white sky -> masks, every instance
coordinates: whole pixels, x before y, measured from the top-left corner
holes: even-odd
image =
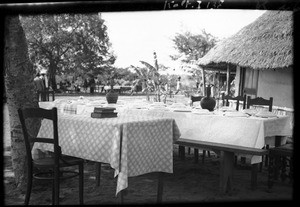
[[[220,39],[229,37],[237,32],[242,28],[252,22],[266,11],[260,10],[211,10],[188,10],[166,11],[129,12],[110,12],[102,13],[102,17],[106,22],[108,29],[108,33],[112,47],[117,58],[114,66],[121,67],[126,67],[131,65],[138,66],[142,66],[139,61],[145,61],[154,64],[153,53],[155,50],[157,54],[158,63],[170,67],[176,67],[179,65],[170,59],[169,55],[177,54],[171,39],[178,33],[182,33],[186,31],[190,31],[194,34],[201,33],[202,29]]]

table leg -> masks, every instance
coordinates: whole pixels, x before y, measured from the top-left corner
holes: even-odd
[[[199,153],[199,149],[194,148],[194,155],[195,163],[198,163]]]
[[[234,164],[234,153],[232,152],[221,151],[220,156],[221,160],[220,171],[220,190],[222,193],[226,193],[226,192],[231,190],[232,185],[232,181]]]
[[[185,158],[185,147],[183,146],[179,146],[179,156],[181,160],[184,160]]]
[[[279,175],[279,171],[278,166],[277,168],[279,161],[280,163],[280,158],[279,156],[275,156],[274,159],[275,166],[274,169],[274,173],[273,171],[274,175],[274,179],[277,180],[278,180]],[[275,136],[275,147],[277,147],[281,145],[281,138],[283,137],[279,136]]]
[[[101,163],[100,162],[96,162],[96,170],[95,168],[96,172],[96,186],[100,186],[100,182],[101,170]]]
[[[164,177],[162,176],[164,176],[163,172],[159,172],[158,175],[158,182],[157,197],[157,202],[159,205],[162,201],[163,191],[163,181]]]
[[[252,164],[251,167],[252,167],[251,172],[251,186],[252,190],[255,190],[257,186],[257,182],[258,166],[260,164],[256,163],[254,164]]]

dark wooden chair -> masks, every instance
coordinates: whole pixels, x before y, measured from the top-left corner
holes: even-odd
[[[273,102],[273,97],[270,97],[270,99],[265,99],[261,97],[253,98],[252,99],[249,95],[247,98],[247,109],[249,109],[251,105],[252,106],[256,105],[263,106],[268,106],[268,110],[271,112],[272,112]]]
[[[278,176],[280,172],[281,181],[285,181],[286,178],[289,178],[291,183],[293,179],[293,143],[289,143],[287,144],[269,149],[269,156],[268,177],[268,187],[270,190],[273,186],[275,180],[278,180]]]
[[[268,106],[268,111],[272,112],[273,102],[273,97],[268,98],[270,99],[265,99],[261,97],[251,98],[249,95],[247,98],[247,109],[249,109],[251,105],[252,106]],[[269,160],[268,157],[268,156],[267,154],[264,158],[265,162],[265,165],[267,168]],[[267,145],[264,147],[267,149],[269,149],[269,146]],[[260,172],[262,169],[262,163],[260,166]]]
[[[55,99],[55,95],[54,91],[40,91],[38,92],[37,93],[37,97],[38,101],[50,101],[50,96],[51,94],[52,98],[51,100],[54,101]]]
[[[234,100],[238,103],[236,103],[236,108],[237,112],[239,110],[240,102],[243,102],[243,109],[245,109],[246,105],[246,95],[242,96],[238,96],[234,97],[228,95],[222,94],[222,106],[229,106],[229,100]]]
[[[28,172],[27,183],[27,189],[25,199],[25,205],[29,204],[30,197],[32,186],[32,179],[52,180],[52,203],[58,206],[59,202],[59,189],[60,179],[72,178],[79,175],[79,199],[81,206],[83,203],[83,159],[67,156],[62,155],[61,148],[59,145],[58,129],[57,108],[53,107],[55,108],[49,110],[40,108],[33,108],[19,109],[18,112],[21,123],[25,141],[26,152]],[[53,124],[53,138],[49,138],[31,137],[28,132],[26,125],[26,120],[31,119],[35,119],[39,118],[52,120]],[[32,159],[31,148],[35,142],[39,142],[53,144],[54,151],[53,156],[35,159]],[[68,170],[64,170],[60,168],[69,167],[71,166],[78,166],[79,172]],[[38,172],[34,172],[33,168],[34,169],[38,169]]]

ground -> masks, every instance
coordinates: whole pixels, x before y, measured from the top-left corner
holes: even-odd
[[[164,174],[163,203],[173,204],[182,203],[189,203],[234,202],[232,203],[240,202],[259,201],[270,202],[274,205],[293,200],[293,185],[287,180],[283,182],[278,180],[270,191],[267,186],[267,169],[263,168],[262,172],[258,172],[258,184],[257,189],[251,190],[250,183],[251,170],[249,164],[239,164],[234,168],[233,187],[231,192],[226,194],[222,194],[218,192],[219,182],[219,159],[213,152],[211,157],[206,157],[204,162],[194,163],[192,151],[190,155],[183,161],[178,158],[178,151],[177,146],[174,146],[174,174]],[[102,165],[101,172],[101,182],[99,188],[95,182],[95,163],[86,161],[84,168],[84,204],[91,205],[120,204],[120,197],[115,195],[116,187],[116,178],[113,177],[114,173],[113,169],[107,164]],[[129,178],[129,186],[126,191],[124,199],[124,204],[156,204],[157,180],[157,172]],[[8,138],[9,134],[9,129],[7,108],[5,105],[4,110],[4,145],[5,149],[4,154],[4,199],[5,205],[23,205],[24,201],[24,193],[15,189],[11,164]],[[78,187],[78,178],[74,178],[70,180],[65,180],[61,182],[60,201],[60,205],[74,205],[79,204]],[[30,203],[32,205],[51,205],[51,183],[44,181],[34,181],[33,186]]]

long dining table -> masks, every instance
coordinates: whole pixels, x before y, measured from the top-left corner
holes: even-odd
[[[119,115],[113,118],[91,118],[90,114],[85,114],[81,115],[75,114],[66,114],[58,113],[58,126],[59,142],[63,154],[101,163],[108,163],[114,170],[114,175],[117,179],[116,196],[121,191],[128,187],[128,177],[136,176],[148,173],[154,172],[173,173],[173,142],[180,137],[180,131],[174,119],[170,118],[166,118],[143,116],[133,116]],[[48,119],[42,119],[40,130],[37,137],[52,137],[53,133],[52,124]],[[52,146],[44,143],[39,144],[35,144],[34,148],[47,151],[53,151]]]
[[[123,114],[138,116],[149,116],[170,118],[174,118],[181,132],[181,138],[188,139],[192,141],[203,141],[207,143],[225,144],[240,147],[245,147],[249,149],[262,149],[265,145],[274,146],[283,145],[286,141],[286,136],[291,136],[292,134],[293,128],[290,121],[290,117],[283,115],[279,115],[275,117],[263,118],[264,117],[238,115],[238,113],[218,113],[217,111],[204,114],[193,113],[190,111],[172,111],[161,108],[159,109],[140,109],[130,108],[122,111]],[[220,166],[220,189],[223,193],[229,188],[227,180],[232,179],[234,158],[233,156],[221,156],[222,160],[222,163],[228,163]],[[256,169],[258,163],[262,162],[262,156],[250,155],[244,155],[251,159],[251,163],[254,171],[252,173],[251,184],[255,189],[256,183]],[[231,154],[226,152],[226,155]],[[226,173],[229,177],[225,176]]]

